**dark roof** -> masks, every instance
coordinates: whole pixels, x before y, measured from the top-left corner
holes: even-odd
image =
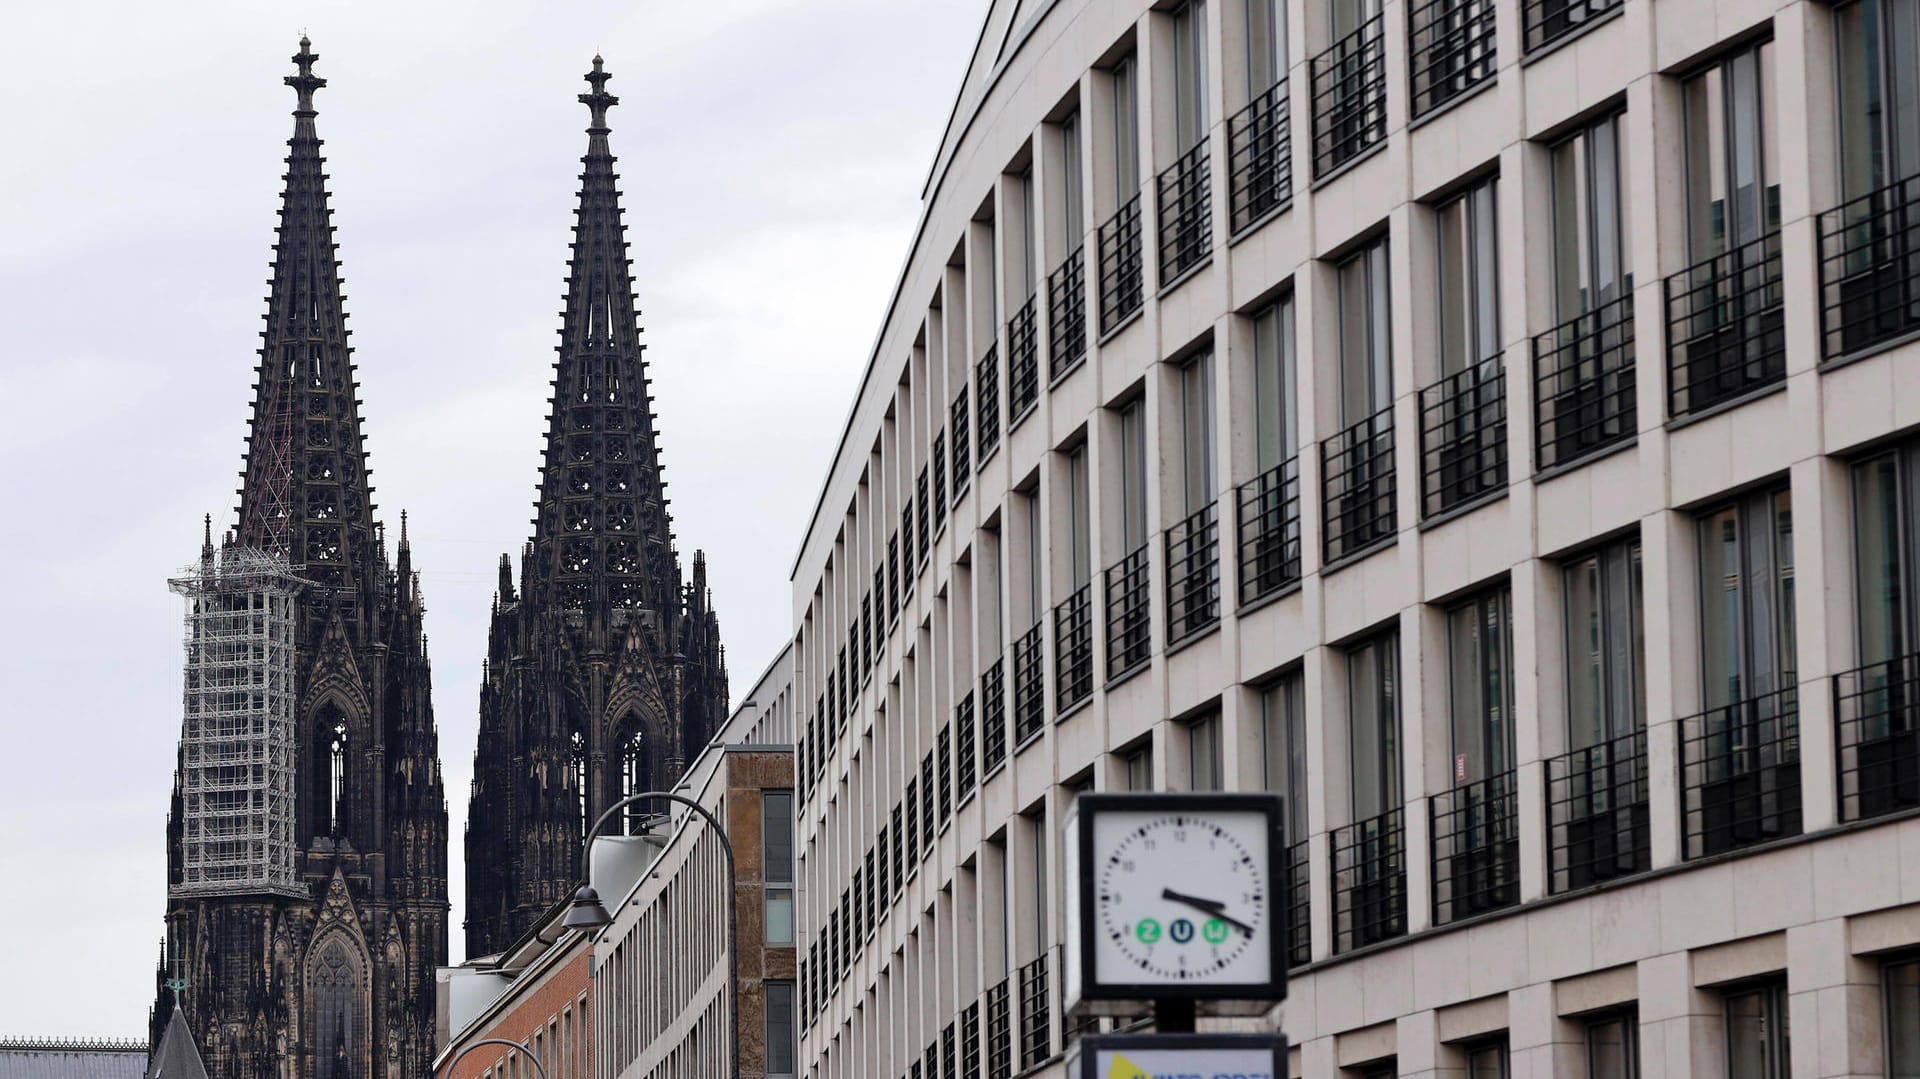
[[[147,1061],[147,1045],[142,1041],[127,1040],[49,1039],[9,1039],[0,1039],[0,1079],[142,1079]]]
[[[173,1011],[144,1079],[209,1079],[191,1032],[186,1024],[182,1010],[176,1007]]]

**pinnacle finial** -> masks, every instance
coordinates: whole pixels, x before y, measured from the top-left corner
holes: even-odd
[[[612,76],[605,71],[603,58],[597,54],[593,59],[593,70],[583,77],[594,87],[592,92],[578,95],[578,101],[589,106],[593,114],[589,132],[603,132],[607,130],[606,109],[618,104],[618,97],[605,92],[605,84]]]
[[[310,39],[303,33],[299,42],[299,52],[291,58],[298,69],[298,74],[285,77],[285,84],[296,89],[298,96],[296,116],[314,116],[313,92],[327,85],[327,80],[312,73],[312,66],[319,56],[312,52]]]
[[[408,544],[408,511],[403,508],[400,514],[401,527],[400,532],[399,544],[401,548],[406,548]]]

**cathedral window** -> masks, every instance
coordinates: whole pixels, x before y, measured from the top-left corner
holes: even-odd
[[[312,981],[314,1028],[314,1079],[349,1079],[356,1074],[361,1044],[366,1032],[360,1029],[361,1011],[356,1005],[360,978],[358,967],[345,942],[336,935],[313,960]]]
[[[349,732],[344,719],[336,716],[323,732],[327,738],[328,780],[323,826],[325,834],[339,834],[345,828],[348,791],[348,754]]]
[[[649,780],[645,758],[644,737],[637,718],[630,712],[617,727],[616,749],[619,772],[618,796],[622,799],[647,791]],[[646,809],[644,805],[636,803],[627,807],[623,814],[626,834],[637,834],[641,831]]]
[[[580,820],[581,831],[584,837],[586,829],[591,823],[587,815],[589,811],[588,792],[587,756],[584,736],[578,731],[574,731],[571,737],[571,770]]]

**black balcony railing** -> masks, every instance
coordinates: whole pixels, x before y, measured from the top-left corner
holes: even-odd
[[[1375,16],[1311,60],[1312,100],[1314,123],[1314,175],[1323,177],[1386,139],[1386,67],[1384,14]]]
[[[946,1079],[958,1079],[958,1032],[957,1021],[950,1022],[943,1028],[940,1041],[941,1075]]]
[[[1492,0],[1419,0],[1409,10],[1410,75],[1413,116],[1420,117],[1496,76],[1495,14]]]
[[[1166,533],[1168,644],[1176,644],[1211,628],[1219,621],[1220,609],[1217,503],[1210,503],[1169,529]]]
[[[1649,788],[1645,730],[1639,730],[1547,760],[1550,890],[1558,893],[1645,871],[1650,867]]]
[[[1009,350],[1008,393],[1009,429],[1018,427],[1037,404],[1040,385],[1036,317],[1036,297],[1030,295],[1006,325]]]
[[[1920,176],[1914,176],[1846,202],[1819,215],[1822,299],[1823,356],[1831,359],[1920,332]]]
[[[1086,303],[1084,250],[1077,247],[1050,275],[1048,284],[1049,312],[1049,380],[1058,380],[1083,360],[1086,354]]]
[[[1404,809],[1396,809],[1336,830],[1331,835],[1333,866],[1334,950],[1340,953],[1403,935],[1407,930],[1406,873]]]
[[[967,1079],[979,1079],[982,1075],[982,1049],[980,1023],[980,1002],[976,1000],[962,1011],[959,1019],[960,1039],[958,1075]]]
[[[1496,355],[1445,379],[1420,393],[1423,513],[1427,517],[1440,515],[1507,486],[1507,434],[1504,361]]]
[[[963,386],[950,407],[950,426],[952,433],[951,458],[951,483],[953,499],[957,504],[969,485],[972,472],[970,436],[970,413],[967,388]]]
[[[1004,658],[997,658],[982,674],[980,686],[981,767],[983,776],[990,776],[1004,764],[1008,752],[1004,674]]]
[[[1009,979],[1002,979],[985,993],[986,1029],[985,1039],[987,1076],[991,1079],[1010,1079],[1015,1070]]]
[[[1143,545],[1104,571],[1108,668],[1107,677],[1111,681],[1145,663],[1150,655],[1149,547]]]
[[[1281,79],[1228,120],[1230,187],[1230,230],[1237,235],[1287,206],[1292,200],[1292,167],[1288,80]]]
[[[1635,436],[1636,422],[1633,302],[1631,293],[1574,318],[1533,338],[1536,377],[1536,466],[1541,469],[1563,466]]]
[[[1797,690],[1789,673],[1786,688],[1680,720],[1685,849],[1687,858],[1703,857],[1770,839],[1801,834],[1801,781],[1799,765]]]
[[[1013,721],[1015,746],[1022,746],[1040,733],[1045,723],[1045,690],[1042,623],[1037,620],[1033,626],[1014,643]]]
[[[1394,538],[1397,528],[1393,411],[1391,405],[1322,442],[1322,471],[1325,496],[1325,562],[1332,563]]]
[[[1298,457],[1280,463],[1239,488],[1239,522],[1240,558],[1239,603],[1246,604],[1258,600],[1302,579],[1302,557]]]
[[[1840,791],[1840,816],[1843,821],[1865,819],[1920,806],[1920,655],[1910,655],[1837,674],[1834,679],[1835,713]]]
[[[1785,343],[1783,319],[1780,234],[1776,232],[1675,273],[1665,281],[1669,350],[1669,412],[1676,418],[1701,411],[1785,379]]]
[[[1163,285],[1173,281],[1201,264],[1212,252],[1212,237],[1210,202],[1210,166],[1209,139],[1203,138],[1157,177],[1160,279]]]
[[[1508,772],[1454,788],[1430,799],[1433,845],[1433,911],[1435,924],[1445,924],[1459,919],[1513,905],[1519,901],[1519,850],[1516,773]]]
[[[1303,966],[1311,960],[1311,909],[1310,900],[1311,862],[1308,841],[1301,841],[1288,847],[1288,856],[1285,903],[1287,960],[1289,967]]]
[[[1063,602],[1056,607],[1054,612],[1056,700],[1056,712],[1061,714],[1091,696],[1093,669],[1091,611],[1091,582],[1076,590]]]
[[[997,448],[1001,431],[1001,424],[997,346],[990,346],[976,366],[977,399],[975,409],[975,424],[978,441],[978,454],[975,467],[983,467]]]
[[[957,781],[958,786],[957,797],[962,804],[971,796],[977,786],[979,771],[979,759],[976,735],[975,697],[970,690],[956,706],[954,721]]]
[[[1021,1068],[1031,1068],[1046,1060],[1050,1054],[1052,1014],[1048,957],[1043,954],[1021,968],[1019,972],[1020,1000]]]
[[[1524,51],[1532,52],[1580,28],[1595,19],[1619,7],[1624,0],[1524,0],[1522,6],[1524,42]]]
[[[1139,195],[1135,194],[1099,229],[1100,287],[1100,327],[1102,335],[1111,332],[1141,307],[1143,300],[1143,276]]]

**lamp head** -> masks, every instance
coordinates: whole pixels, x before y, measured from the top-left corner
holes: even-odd
[[[583,884],[576,892],[569,908],[562,921],[562,927],[586,932],[609,925],[613,920],[592,886]]]

